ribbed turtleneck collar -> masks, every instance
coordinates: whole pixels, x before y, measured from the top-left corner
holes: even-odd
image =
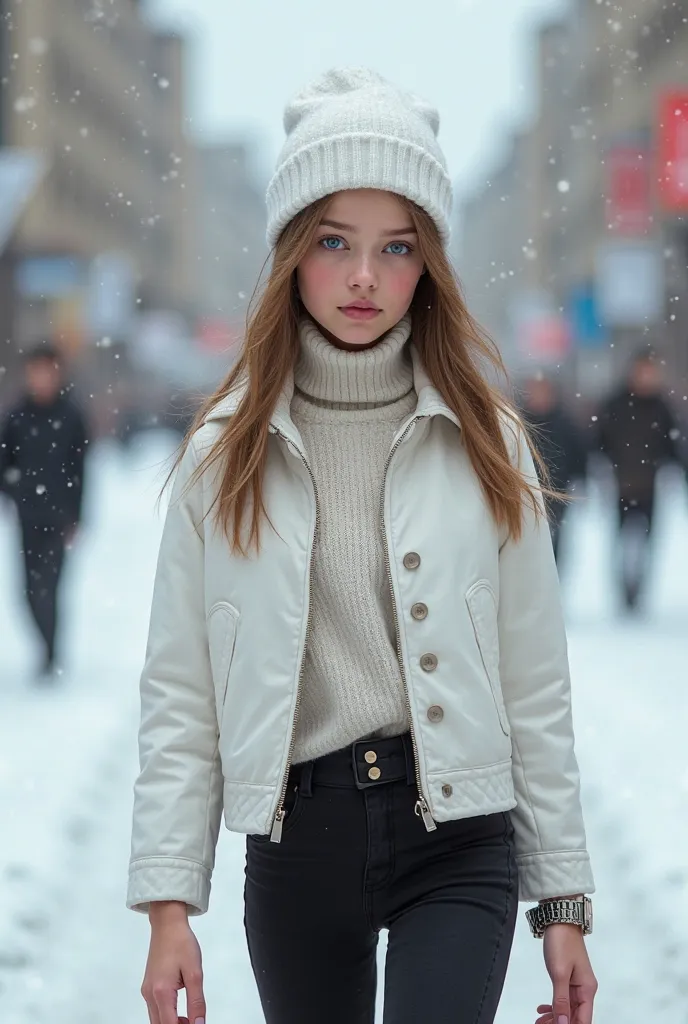
[[[410,317],[405,317],[374,347],[358,352],[343,351],[337,348],[326,339],[311,319],[303,318],[300,324],[301,352],[295,368],[294,380],[296,391],[315,405],[333,409],[373,409],[390,405],[410,394],[414,387],[412,365],[408,348],[411,331]]]

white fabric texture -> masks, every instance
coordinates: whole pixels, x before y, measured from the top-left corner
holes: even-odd
[[[311,632],[305,660],[300,710],[296,728],[295,763],[322,756],[365,736],[395,736],[408,729],[408,716],[396,648],[395,631],[380,519],[384,469],[398,427],[416,408],[412,366],[407,344],[410,336],[410,321],[405,319],[372,349],[356,352],[342,351],[326,340],[313,322],[305,319],[300,328],[301,354],[295,370],[295,391],[290,410],[316,482],[321,524],[314,552],[311,598]]]
[[[557,573],[547,522],[525,509],[522,535],[517,541],[494,522],[464,446],[460,421],[431,382],[415,347],[410,343],[417,406],[398,431],[384,489],[384,525],[401,649],[416,741],[419,788],[436,823],[509,810],[514,824],[521,900],[594,891],[581,808],[566,640]],[[271,419],[263,483],[267,516],[259,553],[246,557],[233,551],[213,519],[218,473],[207,469],[195,477],[202,458],[221,435],[243,395],[239,390],[220,401],[194,435],[180,465],[165,522],[154,591],[146,659],[141,678],[140,772],[135,786],[128,905],[145,912],[151,899],[184,900],[193,915],[206,912],[220,824],[242,833],[269,833],[276,818],[289,760],[308,618],[310,571],[316,537],[316,508],[303,440],[289,412],[295,390],[293,373],[286,382]],[[505,416],[503,429],[513,463],[537,486],[532,456],[516,424]],[[415,603],[424,602],[429,613],[420,621],[412,614]],[[282,842],[289,843],[288,815]]]
[[[394,192],[415,202],[432,217],[445,244],[449,242],[452,189],[445,158],[437,140],[439,115],[436,109],[418,97],[402,91],[374,71],[364,68],[341,68],[329,70],[292,99],[285,109],[284,125],[287,136],[267,191],[267,241],[272,248],[283,229],[296,214],[320,198],[345,190],[371,188]]]

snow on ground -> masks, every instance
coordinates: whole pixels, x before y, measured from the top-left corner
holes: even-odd
[[[137,682],[142,660],[161,518],[153,509],[170,440],[162,436],[146,439],[130,454],[102,445],[94,460],[88,523],[70,562],[66,593],[70,618],[65,675],[53,689],[37,688],[31,677],[34,656],[29,622],[12,589],[19,581],[11,519],[0,512],[0,622],[4,623],[0,656],[0,1003],[2,1024],[146,1024],[148,1016],[139,992],[148,944],[147,920],[124,909],[132,785],[136,772]],[[688,502],[682,482],[669,476],[664,482],[657,535],[657,562],[645,615],[630,619],[618,613],[610,573],[611,519],[597,495],[571,513],[563,571],[574,684],[574,705],[590,848],[596,876],[596,933],[588,945],[600,983],[596,1020],[632,1024],[688,1022],[685,969],[688,946],[686,857],[688,818],[684,813],[688,782],[683,743],[688,715]],[[209,1024],[223,1020],[257,1024],[262,1020],[244,941],[242,919],[244,840],[222,830],[210,913],[193,923],[203,947]],[[522,915],[498,1024],[531,1024],[535,1006],[551,995],[538,944],[529,936]]]

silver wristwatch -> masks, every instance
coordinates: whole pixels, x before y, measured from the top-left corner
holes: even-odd
[[[583,935],[591,935],[593,928],[592,900],[585,895],[581,900],[554,900],[543,903],[525,912],[533,937],[542,938],[548,926],[554,924],[571,924],[582,928]]]

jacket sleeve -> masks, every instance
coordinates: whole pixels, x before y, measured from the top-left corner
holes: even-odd
[[[499,617],[500,673],[512,738],[514,782],[517,804],[513,811],[521,900],[533,900],[595,891],[582,815],[578,766],[575,754],[567,644],[556,569],[547,521],[526,508],[522,535],[518,541],[509,538],[501,545]],[[535,486],[538,477],[524,437],[519,442],[518,456],[522,472]]]
[[[84,482],[84,474],[88,442],[88,434],[85,419],[79,410],[75,408],[73,417],[72,434],[67,472],[70,485],[71,505],[71,518],[74,525],[79,524],[82,517]]]
[[[162,537],[155,583],[145,664],[141,679],[141,718],[139,736],[140,773],[135,784],[131,851],[127,907],[147,913],[150,901],[173,900],[187,903],[191,916],[207,912],[222,810],[222,774],[218,751],[218,724],[207,642],[204,593],[204,549],[201,481],[184,490],[197,464],[192,442],[185,453],[176,477]]]
[[[13,497],[14,491],[12,479],[12,472],[16,467],[14,431],[13,427],[14,423],[13,418],[10,414],[5,420],[0,428],[0,494],[4,493],[9,497]]]
[[[587,473],[587,462],[588,452],[585,435],[573,418],[565,414],[565,427],[568,469],[568,478],[573,482],[584,480]]]

